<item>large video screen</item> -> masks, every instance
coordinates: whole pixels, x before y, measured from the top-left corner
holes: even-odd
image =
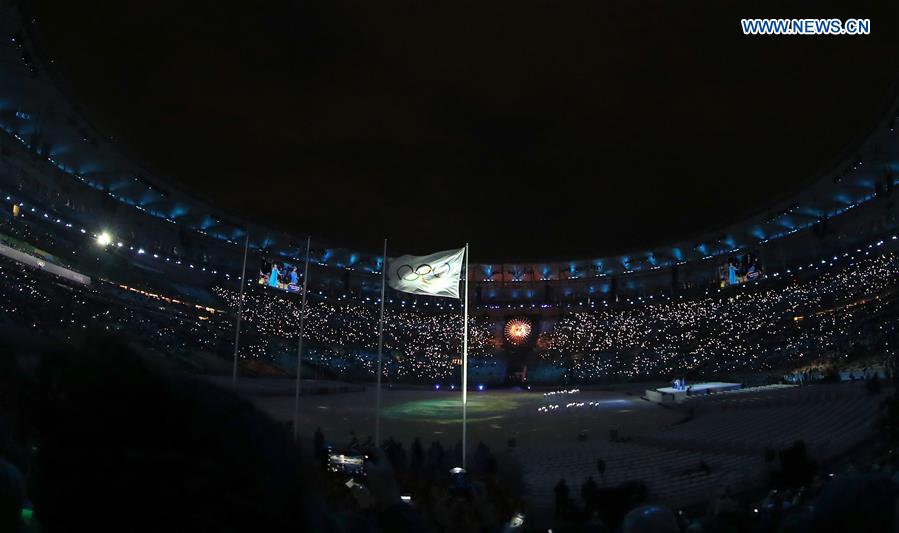
[[[258,283],[269,288],[284,290],[290,292],[302,292],[302,285],[301,272],[298,266],[288,262],[264,258],[260,262]]]
[[[724,263],[719,265],[718,272],[721,287],[736,285],[760,279],[763,275],[763,271],[759,261],[755,254],[750,252],[742,255],[737,255],[729,256]]]

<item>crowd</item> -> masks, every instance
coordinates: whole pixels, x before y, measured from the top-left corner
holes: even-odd
[[[327,477],[323,492],[329,505],[339,511],[335,514],[342,523],[351,524],[378,506],[376,500],[386,498],[404,502],[409,507],[403,508],[406,519],[412,519],[420,531],[499,531],[517,516],[523,519],[524,494],[519,465],[508,451],[496,453],[480,442],[470,454],[467,469],[461,469],[461,441],[447,451],[440,442],[435,441],[426,447],[418,437],[412,441],[407,449],[391,437],[377,447],[368,439],[361,444],[354,433],[349,436],[350,441],[342,444],[327,441],[318,429],[313,437],[313,455],[317,465],[328,465],[329,457],[338,453],[365,457],[364,467],[349,474],[335,467]],[[348,476],[353,478],[353,483],[347,483]]]
[[[897,300],[895,294],[899,257],[892,253],[868,256],[836,268],[761,285],[749,284],[695,298],[649,301],[643,304],[566,312],[562,316],[543,319],[527,374],[530,382],[579,383],[702,375],[721,376],[811,365],[826,360],[833,364],[846,357],[878,355],[887,368],[897,348]],[[0,324],[24,325],[37,336],[64,339],[90,329],[124,332],[150,348],[177,355],[213,354],[223,361],[233,352],[234,317],[238,298],[235,290],[213,286],[210,296],[224,312],[211,313],[103,282],[88,287],[75,285],[0,259]],[[384,313],[384,369],[390,382],[441,383],[457,378],[461,348],[461,318],[458,312],[391,304]],[[344,299],[311,296],[305,316],[305,363],[328,377],[371,380],[377,368],[378,305]],[[296,358],[300,298],[251,286],[244,298],[240,353],[245,365],[260,364],[287,369]],[[502,319],[478,314],[469,318],[469,355],[472,368],[497,366],[503,355]]]
[[[87,333],[105,332],[122,334],[133,339],[138,339],[142,349],[155,350],[176,357],[204,351],[212,353],[224,353],[231,345],[229,341],[232,321],[220,313],[216,314],[178,303],[168,303],[107,283],[99,283],[89,287],[68,282],[4,259],[0,259],[0,324],[13,332],[16,338],[29,337],[46,341],[69,342],[78,339]]]
[[[579,487],[570,487],[563,479],[555,486],[556,516],[552,531],[598,532],[709,533],[799,533],[865,531],[891,533],[899,523],[894,515],[899,511],[899,482],[896,465],[872,464],[863,469],[850,465],[823,476],[815,466],[807,468],[802,477],[784,485],[773,478],[784,473],[785,463],[773,466],[774,475],[767,488],[758,493],[736,494],[726,485],[709,501],[689,509],[673,509],[646,501],[645,488],[638,482],[610,488],[589,475]],[[799,444],[777,456],[793,453],[803,445]]]
[[[785,282],[760,290],[744,286],[722,295],[717,293],[690,300],[662,301],[621,309],[575,312],[561,319],[537,343],[547,347],[540,353],[546,363],[558,368],[568,382],[578,383],[607,378],[627,379],[677,376],[699,370],[705,375],[720,375],[769,369],[824,356],[843,357],[857,352],[891,354],[896,350],[896,324],[897,302],[892,292],[899,272],[899,257],[892,253],[862,259],[843,268]]]
[[[832,359],[877,352],[887,357],[895,352],[897,302],[892,293],[899,270],[899,258],[893,253],[862,258],[843,267],[758,287],[748,286],[691,299],[662,300],[641,305],[570,312],[555,320],[548,320],[535,345],[538,359],[528,373],[532,381],[579,383],[612,380],[667,378],[697,372],[710,376],[772,369],[828,357]],[[387,371],[399,380],[441,380],[452,376],[461,341],[459,313],[389,308],[385,319],[385,351],[390,354]],[[310,344],[310,362],[340,373],[366,378],[376,370],[377,306],[337,301],[310,301],[306,319],[306,338]],[[296,338],[299,309],[296,299],[258,291],[247,296],[244,316],[262,344]],[[500,325],[485,317],[470,318],[470,352],[476,362],[501,355]],[[233,310],[238,302],[235,292],[216,287],[216,292]]]
[[[385,310],[384,333],[384,349],[387,376],[399,380],[437,382],[451,378],[458,367],[452,360],[461,358],[462,320],[460,314],[391,307]],[[304,340],[309,351],[305,357],[311,364],[326,368],[337,374],[368,378],[376,373],[379,311],[378,306],[338,301],[314,300],[307,303]],[[252,290],[244,295],[243,320],[246,325],[245,341],[249,355],[256,357],[272,352],[267,348],[273,343],[285,343],[294,347],[299,335],[298,325],[301,307],[299,299],[263,290]],[[491,323],[485,317],[470,317],[469,322],[469,354],[476,361],[490,359],[496,354],[490,349]],[[212,290],[232,309],[237,309],[238,295],[233,291],[217,287]]]

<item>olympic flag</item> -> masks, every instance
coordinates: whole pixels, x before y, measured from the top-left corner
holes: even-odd
[[[380,444],[381,383],[382,367],[385,289],[387,285],[398,291],[416,294],[446,297],[460,298],[459,286],[462,272],[466,272],[464,289],[461,295],[462,305],[462,382],[461,386],[462,402],[462,468],[466,468],[468,359],[468,243],[464,248],[439,252],[424,256],[403,255],[389,260],[387,256],[387,241],[385,238],[382,258],[383,262],[380,307],[377,378],[376,377],[375,442]]]
[[[386,273],[387,283],[390,287],[396,290],[409,293],[437,296],[459,298],[459,283],[462,272],[465,252],[465,247],[457,250],[443,251],[424,256],[417,256],[405,255],[395,258],[391,258],[388,262]]]

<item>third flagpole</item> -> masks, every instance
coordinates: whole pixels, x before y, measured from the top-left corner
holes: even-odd
[[[462,365],[462,411],[463,417],[462,440],[462,468],[466,468],[467,434],[467,399],[468,377],[468,286],[469,271],[468,269],[469,253],[469,246],[466,242],[465,249],[464,273],[465,275],[463,289],[463,342]]]
[[[232,386],[237,387],[240,330],[242,315],[242,311],[244,296],[246,269],[249,241],[249,232],[247,231],[245,239],[245,247],[243,257],[242,269],[240,279],[240,284],[238,302],[238,311],[236,321],[236,329],[234,347],[234,354],[232,376]]]
[[[305,261],[303,275],[303,287],[302,298],[299,322],[299,335],[297,355],[296,389],[295,396],[295,406],[293,422],[293,433],[294,441],[298,441],[299,423],[299,410],[301,390],[301,370],[303,346],[304,328],[304,321],[306,309],[308,281],[308,273],[311,243],[311,236],[307,236],[307,241]]]
[[[384,312],[385,302],[385,289],[387,269],[387,240],[385,237],[383,246],[381,291],[380,302],[380,313],[378,333],[379,333],[378,346],[378,358],[376,382],[376,416],[375,439],[375,447],[380,446],[380,427],[381,405],[381,385],[382,363],[383,339]]]

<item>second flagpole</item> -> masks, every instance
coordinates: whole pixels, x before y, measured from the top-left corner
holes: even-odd
[[[307,236],[307,241],[305,261],[303,275],[303,286],[302,299],[299,323],[299,334],[297,356],[296,391],[295,392],[295,406],[293,422],[293,433],[294,441],[298,441],[299,429],[299,410],[301,390],[301,370],[303,346],[304,328],[304,319],[306,311],[308,280],[308,273],[311,242],[311,236]]]
[[[236,321],[236,329],[234,347],[234,353],[232,375],[232,386],[237,388],[239,348],[240,344],[240,333],[244,295],[247,258],[249,245],[249,232],[247,231],[245,239],[245,244],[240,281],[238,304],[238,311]]]
[[[467,242],[465,248],[464,273],[465,275],[463,287],[463,342],[462,365],[462,412],[463,416],[462,439],[462,469],[466,468],[467,434],[467,399],[468,377],[468,283],[469,273],[468,269],[469,253],[469,246]]]

